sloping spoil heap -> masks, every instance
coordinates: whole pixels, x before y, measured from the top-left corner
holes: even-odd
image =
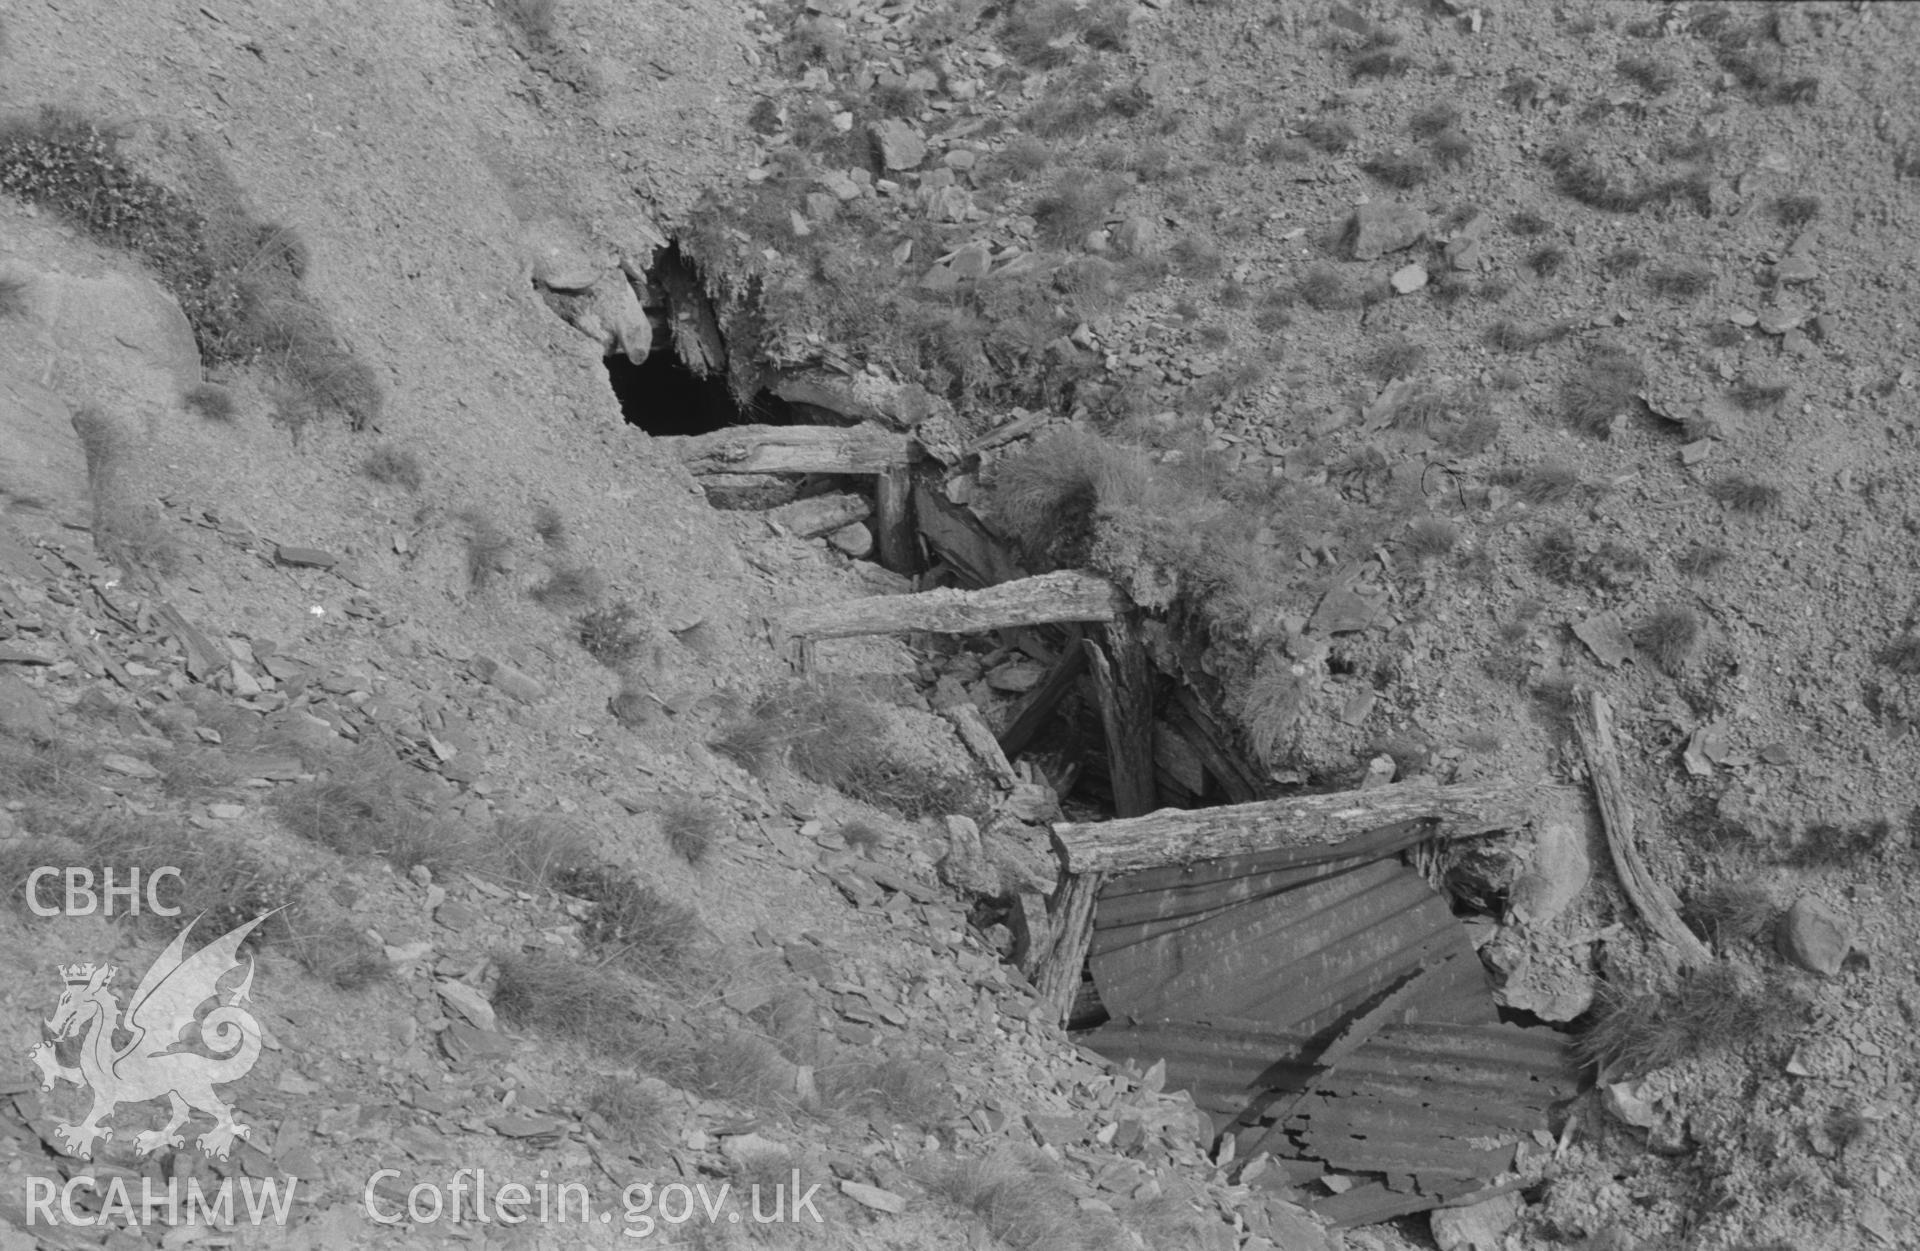
[[[1549,1106],[1574,1094],[1576,1073],[1561,1036],[1549,1029],[1500,1023],[1485,970],[1445,898],[1397,858],[1427,837],[1425,823],[1402,822],[1335,846],[1279,850],[1148,869],[1111,879],[1098,895],[1091,952],[1092,977],[1113,1020],[1086,1037],[1095,1051],[1145,1067],[1164,1059],[1167,1088],[1188,1088],[1247,1162],[1269,1151],[1282,1165],[1242,1180],[1297,1187],[1330,1176],[1341,1192],[1300,1200],[1338,1225],[1362,1224],[1448,1204],[1481,1190],[1513,1165],[1519,1138],[1546,1129]]]

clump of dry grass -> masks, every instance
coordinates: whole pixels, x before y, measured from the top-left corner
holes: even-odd
[[[1745,475],[1735,474],[1720,479],[1709,488],[1710,494],[1734,512],[1751,516],[1765,515],[1778,509],[1783,495],[1779,488]]]
[[[1053,567],[1071,566],[1085,561],[1101,512],[1143,492],[1147,469],[1137,450],[1118,446],[1087,430],[1074,428],[1047,434],[1033,443],[1024,453],[998,462],[988,490],[988,503],[1003,532],[1015,537],[1029,561]]]
[[[156,507],[141,504],[136,497],[140,450],[127,426],[97,406],[85,404],[73,412],[70,420],[85,454],[94,541],[103,556],[133,569],[168,577],[178,572],[185,558],[179,543],[166,527]]]
[[[1126,1243],[1117,1219],[1108,1214],[1082,1210],[1056,1165],[1040,1153],[1008,1149],[980,1159],[935,1154],[926,1158],[915,1171],[915,1178],[934,1196],[978,1218],[992,1237],[1017,1251],[1099,1251]]]
[[[548,815],[504,815],[496,819],[490,838],[496,849],[490,860],[495,873],[528,887],[555,887],[593,869],[596,863],[594,844],[589,834],[576,822]]]
[[[1696,972],[1687,981],[1668,993],[1633,994],[1605,985],[1576,1047],[1584,1059],[1599,1066],[1616,1080],[1640,1075],[1747,1041],[1767,1041],[1778,1037],[1805,1017],[1805,1005],[1780,986],[1765,986],[1733,965],[1718,962]]]
[[[339,760],[316,777],[275,789],[268,802],[288,831],[345,855],[379,854],[402,872],[420,864],[437,873],[485,866],[488,852],[458,821],[434,813],[424,806],[411,771],[385,750],[365,747]]]
[[[1695,545],[1675,559],[1676,568],[1686,576],[1702,578],[1709,577],[1723,568],[1731,558],[1731,554],[1726,548],[1716,545]]]
[[[1908,631],[1882,649],[1876,658],[1880,664],[1903,676],[1920,675],[1920,632]]]
[[[748,1030],[731,1029],[710,1040],[703,1040],[693,1056],[692,1088],[710,1097],[736,1101],[754,1107],[787,1107],[798,1103],[792,1065],[769,1039]]]
[[[571,612],[583,609],[598,599],[606,590],[604,578],[593,568],[585,566],[563,566],[552,571],[547,579],[530,590],[529,595],[540,605],[555,611]]]
[[[1077,247],[1104,221],[1126,189],[1126,181],[1114,175],[1089,176],[1085,171],[1069,171],[1061,176],[1050,191],[1034,203],[1031,212],[1035,220],[1038,237],[1049,246],[1063,249]]]
[[[1442,518],[1424,518],[1410,526],[1404,541],[1404,549],[1414,560],[1431,560],[1443,557],[1452,552],[1459,540],[1459,529],[1455,524]]]
[[[856,818],[841,823],[837,830],[849,848],[869,856],[886,846],[889,841],[888,832],[876,823],[864,819]]]
[[[669,798],[657,811],[660,832],[670,851],[689,864],[696,865],[704,860],[727,827],[724,814],[709,802],[696,796],[682,795]]]
[[[1699,618],[1688,608],[1681,605],[1666,605],[1655,610],[1640,622],[1632,632],[1633,641],[1651,656],[1662,671],[1674,676],[1681,674],[1697,648],[1701,632]]]
[[[942,1120],[949,1101],[946,1075],[930,1060],[896,1056],[876,1061],[863,1060],[829,1066],[818,1072],[818,1087],[824,1104],[867,1114],[881,1114],[894,1120],[926,1128]]]
[[[1308,143],[1326,153],[1339,154],[1351,148],[1358,138],[1358,133],[1354,126],[1344,118],[1335,116],[1320,116],[1309,121],[1301,132]]]
[[[361,462],[361,472],[371,479],[382,484],[399,486],[409,491],[418,491],[425,481],[425,471],[420,457],[415,451],[391,442],[384,442],[374,447]]]
[[[1821,197],[1811,194],[1796,193],[1778,196],[1772,205],[1775,216],[1782,224],[1791,228],[1801,227],[1815,219],[1821,212],[1823,205]]]
[[[1617,350],[1601,350],[1567,380],[1562,389],[1562,409],[1569,423],[1582,432],[1601,437],[1608,435],[1614,417],[1628,409],[1646,383],[1645,369],[1632,356]]]
[[[587,900],[593,905],[583,925],[583,937],[593,946],[610,949],[629,966],[654,979],[671,979],[686,971],[704,931],[696,911],[668,898],[654,888],[617,869],[603,866],[557,873],[555,887]]]
[[[1520,479],[1516,488],[1516,494],[1531,505],[1542,506],[1562,502],[1572,497],[1581,485],[1581,479],[1574,467],[1557,460],[1544,460],[1530,467]]]
[[[1678,74],[1669,63],[1647,56],[1638,55],[1625,58],[1617,62],[1616,69],[1621,75],[1640,86],[1650,94],[1659,95],[1671,90],[1678,83]]]
[[[533,528],[536,535],[549,547],[563,547],[567,543],[568,529],[564,516],[558,508],[548,503],[541,503],[535,507],[533,515]]]
[[[1392,152],[1383,154],[1363,163],[1362,168],[1369,174],[1390,187],[1404,190],[1419,186],[1431,179],[1432,168],[1425,158],[1417,154]]]
[[[1729,393],[1729,398],[1745,412],[1761,412],[1774,408],[1784,401],[1789,391],[1788,385],[1778,383],[1765,383],[1750,379],[1741,379]]]
[[[1413,114],[1409,122],[1409,130],[1416,138],[1430,139],[1459,125],[1462,116],[1458,107],[1449,102],[1441,102],[1421,108]]]
[[[581,645],[595,660],[609,668],[617,669],[640,653],[645,643],[645,636],[639,631],[640,613],[638,607],[629,600],[624,599],[589,610],[576,620],[576,636]]]
[[[670,1106],[659,1085],[633,1076],[610,1074],[601,1076],[590,1088],[585,1099],[586,1109],[599,1116],[614,1131],[631,1142],[651,1142],[661,1137],[666,1127]]]
[[[1549,278],[1558,275],[1566,265],[1569,255],[1566,249],[1556,244],[1547,244],[1531,252],[1527,259],[1527,266],[1538,278]]]
[[[1365,368],[1370,375],[1383,381],[1409,377],[1426,362],[1427,349],[1402,335],[1396,335],[1372,351],[1365,359]]]
[[[1326,311],[1356,307],[1360,300],[1340,273],[1329,266],[1319,265],[1311,268],[1298,279],[1294,290],[1298,299],[1316,310]]]
[[[32,311],[31,284],[26,278],[11,274],[0,274],[0,317],[25,317]]]
[[[296,960],[314,976],[340,990],[359,990],[385,979],[392,970],[384,952],[362,931],[343,918],[334,917],[298,925],[288,941]]]
[[[1770,931],[1779,916],[1780,907],[1771,890],[1758,881],[1720,878],[1710,882],[1688,901],[1684,914],[1701,936],[1721,946],[1733,941],[1754,939]]]
[[[230,390],[219,385],[203,382],[191,387],[183,394],[182,401],[186,407],[208,420],[221,423],[229,423],[234,419],[237,407]]]
[[[490,1001],[496,1013],[508,1024],[581,1040],[603,1047],[618,1046],[632,1037],[634,1000],[630,990],[606,971],[577,958],[550,951],[522,952],[496,951],[491,960],[497,975]]]
[[[470,588],[476,592],[486,589],[495,577],[510,571],[513,541],[486,511],[477,507],[468,507],[457,516],[464,529],[465,567]]]
[[[1712,289],[1713,272],[1706,267],[1694,264],[1670,264],[1657,267],[1647,274],[1648,285],[1657,293],[1671,298],[1696,299]]]

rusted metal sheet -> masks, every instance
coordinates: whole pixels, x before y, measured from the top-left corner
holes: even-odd
[[[1392,857],[1422,837],[1416,822],[1334,846],[1269,853],[1131,874],[1108,883],[1100,895],[1090,964],[1113,1021],[1088,1039],[1096,1051],[1144,1067],[1165,1059],[1167,1087],[1188,1089],[1224,1132],[1240,1132],[1240,1145],[1351,1177],[1355,1184],[1341,1194],[1302,1199],[1338,1224],[1358,1224],[1431,1208],[1478,1190],[1512,1165],[1518,1138],[1545,1126],[1548,1106],[1574,1092],[1575,1070],[1559,1034],[1499,1023],[1484,968],[1447,900]]]

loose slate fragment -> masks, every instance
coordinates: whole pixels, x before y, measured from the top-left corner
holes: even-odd
[[[295,566],[328,569],[339,563],[340,557],[321,549],[280,545],[276,549],[277,558],[281,563]]]
[[[1633,656],[1634,650],[1626,629],[1615,613],[1602,613],[1572,626],[1574,633],[1589,649],[1601,663],[1611,668],[1617,668]]]

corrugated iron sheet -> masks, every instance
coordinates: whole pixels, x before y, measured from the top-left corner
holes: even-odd
[[[1255,1022],[1269,1031],[1313,1037],[1337,1028],[1371,1000],[1414,971],[1473,951],[1467,935],[1444,898],[1404,866],[1388,861],[1324,861],[1263,870],[1264,893],[1243,899],[1244,887],[1231,880],[1164,892],[1158,909],[1137,892],[1127,891],[1116,919],[1102,891],[1089,958],[1102,1001],[1114,1017],[1201,1022],[1230,1018]],[[1476,959],[1449,961],[1455,976],[1437,985],[1421,1005],[1423,1019],[1496,1020],[1484,970]]]
[[[1273,853],[1128,875],[1102,890],[1090,959],[1101,999],[1115,1019],[1088,1039],[1102,1054],[1146,1067],[1164,1058],[1168,1089],[1186,1088],[1223,1130],[1238,1128],[1266,1151],[1351,1176],[1360,1182],[1342,1195],[1301,1198],[1339,1224],[1363,1223],[1430,1208],[1479,1189],[1512,1165],[1517,1138],[1545,1125],[1548,1106],[1573,1094],[1576,1072],[1558,1033],[1499,1023],[1483,966],[1446,900],[1413,872],[1387,857],[1419,841],[1420,830],[1407,825],[1335,847]]]

